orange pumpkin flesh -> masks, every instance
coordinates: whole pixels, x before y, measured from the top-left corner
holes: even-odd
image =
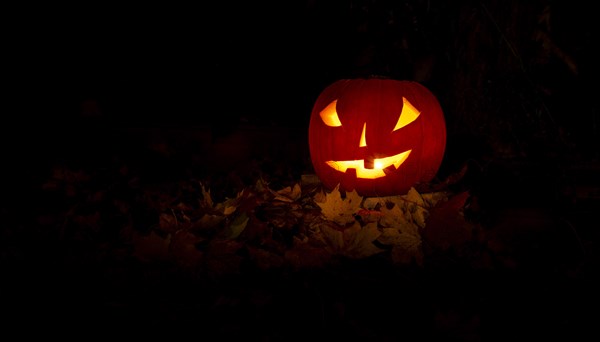
[[[436,98],[427,88],[416,82],[373,78],[361,79],[339,80],[324,89],[317,99],[312,110],[309,128],[309,148],[314,169],[326,188],[332,189],[339,184],[341,189],[347,191],[355,190],[363,196],[382,196],[404,194],[413,186],[420,182],[430,182],[435,176],[443,158],[446,140],[446,129],[442,110]]]

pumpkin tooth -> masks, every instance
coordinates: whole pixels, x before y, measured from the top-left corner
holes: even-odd
[[[383,172],[386,174],[384,175],[388,175],[396,171],[397,169],[394,164],[393,164],[383,169]]]

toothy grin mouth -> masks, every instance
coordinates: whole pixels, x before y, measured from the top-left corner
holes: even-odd
[[[387,174],[383,170],[393,165],[396,169],[405,161],[412,150],[406,151],[389,157],[374,159],[373,168],[371,169],[364,168],[364,160],[331,161],[327,161],[326,164],[340,172],[345,172],[349,169],[356,169],[356,178],[374,179],[383,177]]]

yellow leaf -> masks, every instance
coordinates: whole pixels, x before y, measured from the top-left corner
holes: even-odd
[[[410,214],[412,221],[422,228],[425,227],[425,222],[428,215],[428,211],[426,209],[426,203],[418,192],[413,188],[411,188],[406,196],[404,196],[406,202],[405,204],[406,212]]]
[[[444,192],[430,192],[432,193],[427,193],[421,194],[421,196],[426,203],[426,207],[428,208],[432,208],[436,206],[440,201],[443,201],[448,200],[448,193]]]
[[[236,211],[238,206],[241,199],[245,194],[244,191],[246,190],[243,190],[239,192],[235,198],[229,198],[227,199],[223,202],[219,203],[214,207],[215,209],[216,210],[221,212],[226,216],[230,215]]]
[[[362,228],[358,222],[357,222],[350,228],[344,230],[344,240],[346,244],[343,254],[351,258],[365,258],[384,251],[372,243],[382,234],[377,227],[377,223],[369,223]]]
[[[385,200],[384,202],[383,197],[367,197],[369,198],[365,198],[363,204],[363,208],[367,209],[368,210],[372,210],[376,209],[379,205],[385,205]]]
[[[425,226],[425,222],[429,214],[429,213],[425,208],[418,206],[413,206],[412,211],[411,209],[411,214],[413,222],[417,224],[419,227],[424,228]]]
[[[373,197],[366,198],[363,202],[363,207],[370,210],[378,207],[382,207],[388,204],[393,204],[401,206],[406,202],[403,195],[398,195],[396,196]]]
[[[343,233],[339,230],[335,229],[331,227],[326,224],[321,224],[319,229],[328,245],[332,247],[334,253],[342,253],[345,245],[343,237]]]
[[[391,255],[393,262],[401,264],[408,264],[414,260],[417,264],[421,265],[423,260],[422,241],[419,234],[404,233],[394,228],[384,228],[378,240],[381,244],[393,246]]]
[[[403,196],[406,200],[419,206],[425,206],[425,203],[423,199],[417,190],[413,187],[412,186],[407,195]]]
[[[315,203],[324,203],[326,200],[327,193],[322,190],[315,193],[313,199]]]
[[[233,205],[225,205],[223,209],[223,214],[226,216],[231,215],[237,208],[237,206]]]
[[[380,209],[382,215],[379,222],[382,227],[390,227],[397,228],[402,225],[406,225],[410,219],[410,213],[407,218],[402,210],[399,205],[395,205],[389,209],[385,206]]]
[[[400,242],[400,235],[401,235],[398,229],[392,228],[383,228],[381,234],[378,239],[379,242],[385,245],[398,245]]]
[[[379,237],[381,233],[377,227],[377,223],[370,223],[363,227],[362,228],[359,222],[355,222],[352,226],[347,228],[342,231],[332,228],[326,225],[321,226],[321,230],[328,244],[333,248],[333,252],[350,258],[364,258],[384,251],[373,244],[373,242]]]
[[[346,195],[343,199],[338,186],[329,193],[326,193],[325,200],[324,202],[315,202],[321,209],[322,214],[324,215],[326,219],[337,223],[344,226],[355,221],[354,214],[358,212],[361,208],[362,196],[358,195],[356,191],[346,192]]]

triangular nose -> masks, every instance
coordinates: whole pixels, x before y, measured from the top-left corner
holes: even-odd
[[[359,144],[359,147],[363,147],[367,146],[366,139],[366,123],[365,121],[363,128]]]

